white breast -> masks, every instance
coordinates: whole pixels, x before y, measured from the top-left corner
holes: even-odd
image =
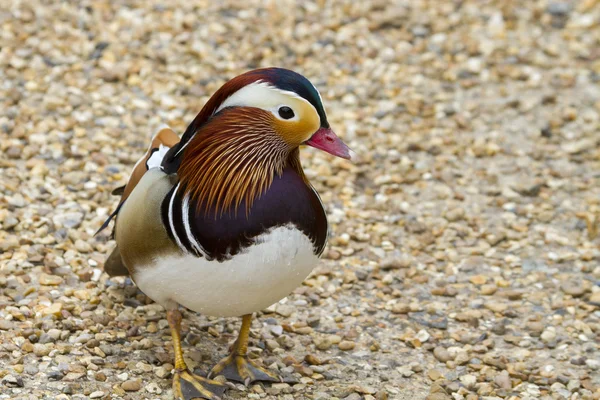
[[[258,237],[255,244],[232,258],[223,262],[213,261],[188,255],[158,260],[152,265],[137,267],[134,279],[136,283],[145,294],[167,308],[173,308],[176,303],[194,311],[213,316],[240,316],[261,310],[282,299],[299,286],[317,264],[318,258],[313,252],[313,245],[307,236],[293,226],[274,228],[267,233]]]

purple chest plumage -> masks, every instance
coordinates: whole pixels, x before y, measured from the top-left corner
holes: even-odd
[[[162,209],[163,221],[170,237],[190,253],[221,261],[229,258],[255,243],[256,237],[276,227],[291,225],[305,234],[313,244],[315,254],[320,255],[325,247],[327,232],[327,219],[321,202],[315,191],[292,168],[286,167],[281,176],[275,176],[270,187],[253,202],[247,213],[244,201],[237,207],[231,207],[223,212],[217,213],[210,206],[207,213],[205,204],[199,205],[185,198],[184,191],[174,187],[164,199]]]

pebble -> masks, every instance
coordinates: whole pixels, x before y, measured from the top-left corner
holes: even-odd
[[[453,360],[454,358],[448,351],[447,349],[438,346],[434,349],[433,353],[436,359],[437,359],[442,362],[445,362]]]
[[[2,378],[2,383],[7,386],[10,387],[23,387],[24,385],[22,378],[19,376],[7,375]]]
[[[495,302],[488,302],[484,304],[485,308],[494,312],[499,313],[503,313],[508,309],[508,305],[503,303]]]
[[[92,249],[91,245],[88,243],[80,239],[77,239],[75,242],[75,249],[80,252],[85,253],[89,253]]]
[[[464,375],[463,374],[460,378],[460,382],[461,381],[465,387],[470,388],[474,386],[477,381],[477,379],[474,375],[468,374]]]
[[[499,387],[506,390],[510,390],[512,387],[510,378],[508,372],[505,370],[499,373],[494,379],[494,383]]]
[[[600,95],[597,88],[597,23],[600,11],[595,0],[520,2],[518,9],[498,0],[454,6],[448,2],[356,2],[342,0],[332,8],[313,1],[292,10],[258,2],[248,9],[239,0],[205,7],[180,1],[155,3],[135,2],[123,8],[103,1],[84,8],[74,2],[53,3],[35,0],[3,9],[2,83],[0,93],[0,163],[0,361],[0,397],[86,398],[101,390],[104,398],[170,398],[172,351],[165,311],[140,292],[128,277],[109,278],[104,272],[105,259],[115,244],[109,228],[93,236],[119,201],[110,191],[124,184],[157,125],[167,122],[181,135],[208,98],[228,79],[251,68],[271,65],[294,66],[318,87],[332,127],[358,155],[352,162],[303,146],[300,151],[305,174],[320,195],[329,219],[329,242],[318,265],[301,286],[254,319],[249,353],[286,378],[286,386],[258,385],[228,392],[234,397],[343,399],[428,398],[466,400],[593,398],[596,392],[598,312],[600,301],[597,238]],[[192,369],[205,372],[224,354],[237,335],[238,321],[183,311],[184,354]],[[121,386],[132,380],[141,382],[137,392],[128,392]]]
[[[487,277],[482,275],[477,275],[469,278],[469,281],[474,284],[478,285],[482,285],[486,283],[487,281]]]
[[[134,391],[139,391],[141,388],[141,380],[137,379],[133,379],[135,380],[128,380],[122,383],[121,386],[122,389],[129,392]]]
[[[13,321],[5,320],[0,320],[0,330],[5,330],[5,331],[13,329],[16,327],[14,322]]]
[[[552,327],[548,327],[550,328],[546,328],[541,334],[540,337],[544,342],[548,343],[554,341],[556,338],[556,330]]]
[[[156,376],[162,379],[163,379],[170,375],[173,368],[173,366],[169,364],[168,365],[164,365],[157,368],[155,371]]]
[[[50,349],[49,345],[38,343],[37,343],[33,345],[33,352],[36,356],[41,357],[46,356],[50,353],[51,349]]]
[[[283,327],[279,325],[275,325],[270,328],[272,334],[276,336],[281,336],[283,333]]]
[[[307,354],[304,359],[304,361],[310,365],[322,365],[323,363],[320,359],[315,356],[311,354]]]
[[[162,392],[162,390],[156,382],[151,382],[145,386],[145,390],[149,393],[154,394],[161,394]]]
[[[328,338],[315,338],[314,342],[316,346],[317,349],[323,351],[328,350],[333,345],[332,341]]]
[[[433,381],[435,381],[442,378],[443,376],[441,372],[437,370],[433,369],[432,369],[427,372],[429,378]]]
[[[498,289],[496,285],[487,284],[483,284],[481,288],[481,294],[486,296],[490,296],[496,293],[497,289]]]
[[[354,349],[356,345],[354,342],[350,341],[341,341],[338,345],[339,349],[343,351],[347,351],[352,350]]]
[[[54,303],[47,307],[42,310],[42,314],[46,316],[53,315],[57,317],[59,317],[63,314],[61,314],[63,308],[63,304],[61,303]]]
[[[585,361],[586,366],[592,370],[595,371],[600,369],[600,359],[592,359],[590,358]]]
[[[53,275],[42,274],[39,279],[39,283],[42,285],[48,285],[55,286],[60,284],[63,282],[63,278]]]
[[[56,225],[61,226],[66,228],[70,228],[74,229],[79,227],[83,219],[83,213],[79,212],[67,212],[62,214],[58,214],[53,217],[53,221]]]
[[[392,312],[396,314],[406,314],[410,312],[410,305],[406,303],[395,303],[392,307]]]
[[[584,295],[587,291],[587,287],[582,283],[584,282],[576,281],[566,281],[568,282],[564,282],[561,286],[561,290],[565,293],[570,295],[574,297],[580,297]]]
[[[549,13],[555,16],[560,16],[560,17],[568,15],[571,10],[571,6],[568,2],[556,1],[552,1],[548,3],[547,8],[548,13]]]

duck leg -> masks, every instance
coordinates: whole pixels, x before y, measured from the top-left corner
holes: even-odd
[[[189,400],[197,398],[212,400],[219,400],[226,388],[224,384],[216,381],[210,380],[194,374],[190,372],[184,360],[181,344],[180,328],[182,317],[180,311],[176,309],[167,311],[167,319],[169,323],[174,348],[175,358],[175,371],[173,381],[173,386],[174,398],[180,400]]]
[[[212,376],[223,375],[229,380],[240,382],[245,384],[246,386],[255,381],[261,381],[280,382],[281,379],[267,370],[259,366],[254,362],[248,358],[247,354],[249,334],[252,320],[252,314],[242,316],[242,325],[237,339],[233,346],[231,353],[217,364],[213,368],[208,376]]]

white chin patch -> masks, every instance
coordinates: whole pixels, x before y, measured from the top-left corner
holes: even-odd
[[[154,151],[146,163],[149,170],[150,169],[159,167],[162,163],[164,157],[168,151],[169,151],[170,147],[160,144],[160,145],[157,151]]]

